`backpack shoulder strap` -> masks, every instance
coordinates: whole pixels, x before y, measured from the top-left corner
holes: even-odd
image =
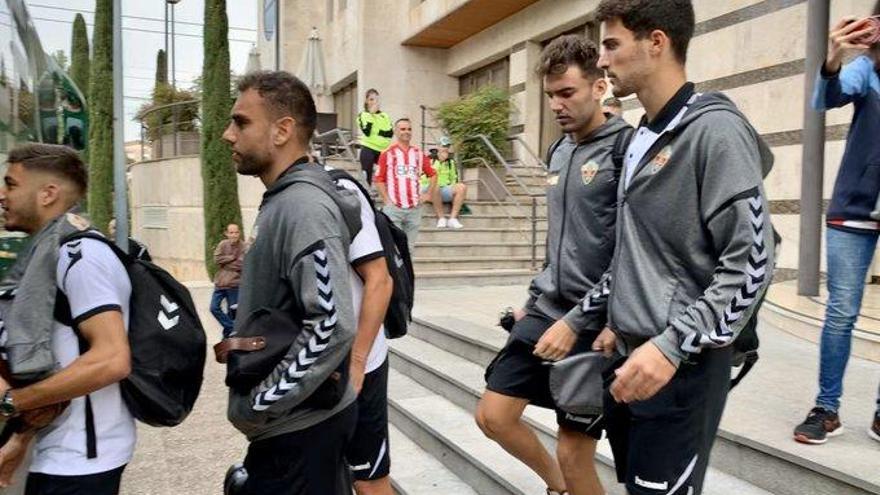
[[[614,177],[619,180],[624,166],[626,153],[634,133],[634,128],[628,126],[623,129],[617,134],[612,150],[611,156],[614,169]]]
[[[328,172],[334,182],[338,183],[341,180],[345,180],[350,182],[357,186],[360,191],[367,200],[371,207],[375,210],[375,205],[369,193],[360,182],[343,169],[330,169]]]
[[[99,233],[94,228],[82,231],[76,232],[61,239],[60,246],[79,239],[91,239],[99,241],[107,245],[126,267],[134,260],[133,256],[121,249],[116,243]]]
[[[293,183],[299,182],[309,184],[321,190],[330,197],[331,200],[337,205],[350,233],[350,239],[353,239],[362,228],[360,221],[360,213],[353,214],[349,214],[348,210],[342,202],[339,191],[335,189],[335,183],[307,171],[302,171],[295,176]]]
[[[558,148],[565,138],[565,134],[559,138],[551,144],[548,149],[545,161],[546,168],[549,169],[552,156],[556,150]]]

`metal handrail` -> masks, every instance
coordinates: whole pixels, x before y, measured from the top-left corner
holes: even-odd
[[[188,119],[183,123],[192,125],[194,129],[185,132],[199,132],[198,123],[201,122],[201,100],[195,99],[190,99],[161,105],[150,108],[138,114],[135,118],[140,121],[140,135],[141,161],[145,156],[145,145],[147,141],[147,131],[148,127],[145,122],[150,115],[163,110],[173,109],[172,118],[171,122],[159,124],[156,128],[160,130],[170,126],[174,137],[172,143],[172,156],[179,156],[178,127],[182,124],[179,121],[179,109],[185,106],[194,105],[198,108],[195,115],[192,119]],[[156,140],[150,139],[151,143]]]
[[[135,116],[136,119],[142,120],[148,115],[152,113],[166,108],[170,108],[176,106],[181,106],[195,103],[196,104],[200,104],[202,100],[196,99],[186,100],[165,104],[150,108]]]
[[[530,219],[530,236],[527,236],[523,228],[517,230],[529,244],[531,253],[530,260],[533,269],[537,269],[537,196],[530,196],[531,208],[522,215]],[[463,161],[463,163],[473,162],[489,171],[504,191],[509,201],[515,204],[517,209],[522,210],[523,207],[519,200],[513,195],[507,186],[490,164],[483,157],[475,157]],[[476,182],[481,183],[493,198],[498,206],[500,206],[510,221],[510,225],[515,225],[516,223],[507,205],[496,196],[494,189],[481,179],[474,180],[464,180],[463,182],[467,183]]]
[[[508,162],[485,134],[477,134],[477,135],[466,138],[464,142],[471,141],[481,141],[489,150],[498,162],[502,164],[507,172],[512,176],[514,180],[528,196],[532,197],[543,196],[543,193],[537,193],[532,191],[521,179],[512,168]]]
[[[313,142],[329,137],[335,137],[337,144],[333,145],[337,151],[341,146],[343,153],[337,153],[326,155],[322,154],[322,158],[336,157],[339,156],[348,161],[354,164],[358,164],[357,156],[352,148],[353,140],[348,135],[350,131],[338,127],[319,134],[316,131],[313,137]],[[322,146],[321,151],[327,148]]]
[[[523,140],[521,136],[518,135],[514,136],[508,136],[506,139],[511,142],[518,141],[522,147],[538,164],[542,166],[544,170],[547,170],[548,164],[540,157],[535,153],[524,139]]]

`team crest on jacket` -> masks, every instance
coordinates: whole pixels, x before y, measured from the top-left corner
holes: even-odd
[[[591,183],[595,177],[599,169],[599,165],[594,161],[590,161],[581,166],[581,174],[584,185],[587,185]]]
[[[667,165],[671,156],[672,152],[671,146],[666,146],[657,154],[651,162],[651,173],[655,174]]]

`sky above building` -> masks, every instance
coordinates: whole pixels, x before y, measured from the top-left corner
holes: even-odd
[[[132,120],[139,108],[149,100],[155,79],[156,53],[165,47],[165,2],[161,0],[123,0],[123,51],[125,110],[125,141],[139,139],[140,125]],[[62,49],[70,57],[72,25],[75,15],[81,13],[87,23],[91,45],[95,0],[25,0],[42,42],[44,50],[50,54]],[[204,9],[204,0],[181,0],[175,8],[175,32],[176,76],[178,87],[186,89],[201,75],[203,56],[202,38]],[[257,4],[251,0],[227,0],[227,13],[229,18],[230,62],[232,71],[238,75],[244,72],[249,52],[257,40]],[[171,61],[169,56],[168,66],[170,79]]]

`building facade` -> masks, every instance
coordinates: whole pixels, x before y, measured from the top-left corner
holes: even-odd
[[[533,150],[544,150],[559,134],[544,98],[540,79],[533,72],[543,46],[561,33],[580,32],[598,42],[600,32],[593,16],[599,0],[311,0],[304,2],[260,0],[259,52],[264,65],[296,72],[304,55],[309,34],[316,27],[321,36],[328,91],[318,97],[320,110],[337,113],[338,127],[355,129],[354,121],[368,87],[380,90],[383,110],[395,118],[411,116],[418,141],[421,137],[421,106],[434,107],[489,83],[509,89],[515,110],[511,118],[511,134],[520,135]],[[773,148],[777,164],[766,181],[775,225],[784,238],[779,267],[797,268],[804,106],[807,0],[694,0],[697,24],[688,59],[689,77],[701,91],[721,90],[732,98]],[[852,109],[828,111],[824,198],[829,198],[846,138]],[[831,0],[831,23],[845,15],[868,15],[875,0]],[[624,101],[625,118],[636,123],[643,113],[636,99]],[[280,20],[280,38],[275,39],[275,17]]]

